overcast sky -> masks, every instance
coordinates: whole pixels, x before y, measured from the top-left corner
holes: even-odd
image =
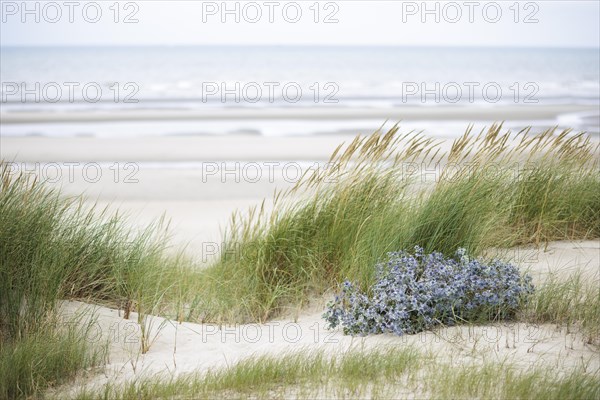
[[[286,1],[226,2],[231,13],[224,15],[222,2],[184,1],[150,1],[120,2],[118,7],[113,7],[114,1],[78,2],[71,6],[64,1],[57,1],[50,5],[43,2],[29,1],[26,6],[34,13],[25,13],[21,1],[1,1],[2,18],[0,43],[4,46],[37,45],[202,45],[244,44],[275,45],[309,44],[330,45],[493,46],[593,47],[600,47],[599,1],[521,1],[515,5],[516,1],[428,2],[429,15],[424,13],[422,2],[392,1],[320,1],[315,8],[315,0],[291,2]],[[134,23],[124,23],[125,18]]]

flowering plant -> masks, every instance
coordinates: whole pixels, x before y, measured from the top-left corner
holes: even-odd
[[[347,280],[342,285],[341,291],[328,306],[324,316],[331,329],[341,324],[345,334],[358,335],[376,334],[389,332],[398,335],[418,333],[438,325],[450,326],[463,321],[476,321],[505,319],[513,316],[521,304],[534,290],[529,274],[521,276],[516,266],[496,260],[488,264],[478,259],[471,259],[464,249],[459,249],[453,258],[446,258],[440,253],[423,254],[423,249],[417,246],[413,255],[405,251],[388,253],[388,261],[376,265],[376,282],[366,293]]]

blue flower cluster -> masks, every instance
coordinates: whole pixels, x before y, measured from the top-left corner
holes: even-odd
[[[414,255],[403,251],[388,254],[388,261],[377,265],[376,282],[367,293],[361,292],[357,286],[347,281],[343,283],[340,294],[329,304],[324,316],[331,329],[341,324],[345,334],[362,335],[390,332],[399,335],[416,333],[440,325],[450,326],[463,321],[499,320],[511,317],[534,288],[528,275],[521,276],[517,268],[510,264],[495,260],[487,264],[478,259],[470,259],[464,249],[459,249],[454,258],[446,258],[440,253],[423,254],[422,248],[415,247]]]

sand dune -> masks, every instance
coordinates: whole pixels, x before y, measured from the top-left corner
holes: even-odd
[[[280,355],[294,351],[323,349],[328,352],[339,352],[354,348],[370,348],[383,345],[415,346],[423,352],[436,355],[439,361],[464,364],[509,361],[525,372],[533,365],[568,371],[587,363],[590,372],[600,370],[600,360],[596,348],[587,344],[581,334],[549,324],[542,325],[510,322],[487,325],[466,325],[439,329],[435,331],[399,337],[387,334],[364,337],[345,336],[339,329],[328,330],[321,316],[328,297],[315,301],[309,308],[293,312],[287,317],[260,324],[222,326],[209,324],[179,323],[151,316],[156,338],[149,352],[144,355],[140,354],[140,328],[136,321],[137,313],[132,313],[129,320],[124,320],[118,310],[86,305],[80,302],[66,302],[62,304],[64,316],[83,313],[97,318],[94,336],[99,343],[105,340],[110,340],[110,360],[105,374],[100,374],[84,382],[91,387],[99,387],[108,382],[122,382],[133,379],[158,375],[167,376],[225,367],[247,357],[267,354]],[[598,281],[600,266],[600,241],[578,241],[574,242],[553,242],[545,249],[518,248],[511,251],[527,253],[531,262],[522,265],[530,267],[538,284],[548,272],[565,277],[576,269],[580,269],[591,279]]]

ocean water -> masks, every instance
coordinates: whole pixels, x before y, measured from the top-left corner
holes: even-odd
[[[380,108],[464,106],[477,108],[501,105],[600,105],[600,54],[598,49],[525,49],[368,47],[206,47],[112,47],[80,48],[76,47],[2,48],[0,56],[2,112],[43,111],[69,112],[119,109],[204,110],[235,108],[341,107]],[[211,121],[200,124],[181,121],[166,123],[117,123],[107,129],[108,124],[34,124],[4,125],[2,134],[40,134],[99,134],[110,131],[120,134],[191,134],[243,132],[265,134],[296,134],[335,130],[346,131],[358,125],[347,121]],[[562,116],[562,121],[596,131],[596,114]],[[359,126],[370,126],[376,121],[363,121]],[[548,125],[558,121],[540,121],[540,125]]]

